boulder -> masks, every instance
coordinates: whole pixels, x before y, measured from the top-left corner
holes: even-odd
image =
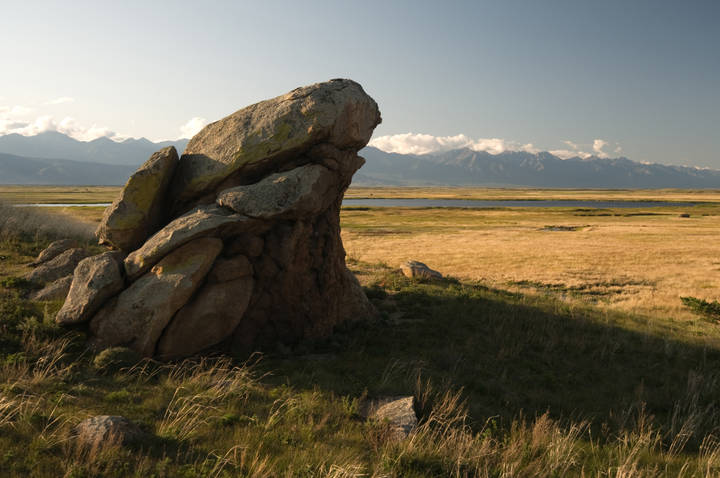
[[[243,255],[227,260],[219,260],[208,275],[208,282],[197,294],[194,299],[180,310],[166,329],[158,344],[157,355],[162,359],[176,358],[195,354],[228,338],[237,327],[247,308],[253,290],[252,265]]]
[[[409,278],[432,279],[438,279],[442,278],[442,274],[439,272],[429,268],[426,264],[418,261],[411,260],[404,263],[400,266],[402,273]]]
[[[34,266],[39,265],[52,259],[69,249],[78,247],[77,241],[70,239],[63,239],[52,242],[45,250],[41,251],[35,260],[29,265]]]
[[[286,169],[288,165],[297,164],[302,155],[314,145],[325,142],[330,143],[341,149],[359,150],[367,144],[375,127],[381,120],[377,103],[365,93],[360,85],[351,80],[337,79],[296,89],[284,95],[249,106],[207,126],[190,140],[180,160],[177,174],[173,181],[173,192],[177,201],[185,201],[211,191],[231,175],[255,178]]]
[[[219,235],[222,227],[232,226],[239,228],[241,224],[246,224],[249,230],[252,219],[234,213],[231,210],[214,205],[198,207],[171,222],[151,237],[137,250],[129,254],[124,262],[125,270],[129,279],[133,280],[143,274],[166,255],[178,247],[196,238]]]
[[[29,299],[37,301],[48,301],[65,299],[70,289],[73,277],[71,274],[54,281],[43,288],[30,294]]]
[[[141,438],[144,434],[138,426],[126,418],[121,416],[100,415],[92,417],[81,421],[74,429],[76,438],[81,445],[88,447],[102,446],[103,444],[118,445],[125,445],[136,441]]]
[[[336,195],[332,188],[335,177],[332,172],[322,165],[314,164],[299,167],[286,172],[273,174],[254,184],[231,188],[223,191],[218,195],[217,202],[220,206],[228,207],[238,213],[255,218],[270,219],[280,217],[302,217],[317,214],[327,208]]]
[[[65,302],[55,318],[56,322],[62,325],[74,324],[88,321],[107,300],[122,291],[124,287],[124,276],[122,266],[123,253],[117,251],[111,251],[83,259],[75,269],[68,295]]]
[[[340,323],[376,317],[376,312],[354,275],[347,269],[340,231],[340,209],[344,193],[357,169],[365,162],[356,152],[365,146],[380,118],[376,103],[355,83],[349,80],[335,80],[300,88],[288,94],[247,107],[202,129],[190,142],[176,169],[165,195],[172,208],[156,232],[128,254],[123,263],[126,281],[123,291],[108,300],[90,320],[90,330],[98,347],[127,346],[144,356],[174,358],[194,354],[217,344],[237,354],[295,344],[301,340],[327,338]]]
[[[186,303],[201,284],[222,248],[222,240],[214,238],[198,238],[174,250],[159,262],[147,273],[134,282],[117,297],[102,308],[93,318],[90,323],[90,328],[97,339],[96,345],[103,347],[124,345],[147,357],[154,355],[157,341],[174,314]]]
[[[159,228],[167,213],[166,196],[167,189],[178,162],[178,154],[174,147],[170,146],[155,153],[130,177],[121,192],[119,197],[106,209],[101,222],[96,232],[100,244],[107,244],[124,251],[130,251],[142,244],[147,237]]]
[[[25,276],[27,280],[38,283],[52,282],[65,276],[72,275],[75,268],[81,260],[89,255],[84,249],[78,248],[71,248],[59,254],[52,259],[41,264]]]

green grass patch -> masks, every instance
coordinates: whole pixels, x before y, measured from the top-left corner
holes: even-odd
[[[683,304],[698,314],[712,321],[720,321],[720,302],[717,301],[709,302],[705,300],[693,297],[680,297]]]

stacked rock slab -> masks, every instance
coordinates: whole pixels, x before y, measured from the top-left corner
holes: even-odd
[[[122,263],[123,287],[89,318],[93,341],[100,347],[127,346],[142,354],[166,359],[192,355],[217,344],[243,351],[278,343],[291,344],[307,338],[325,337],[342,321],[366,319],[376,314],[355,277],[346,268],[338,218],[343,195],[357,169],[365,162],[356,152],[366,145],[381,118],[377,105],[353,80],[333,80],[296,89],[285,95],[250,106],[205,127],[190,142],[178,162],[168,149],[155,154],[129,181],[119,199],[108,210],[98,230],[100,241],[128,254]],[[76,273],[68,301],[71,305],[61,317],[63,324],[86,321],[87,311],[97,310],[97,295],[88,294],[90,280],[87,267]],[[93,304],[84,304],[75,289],[96,300]]]

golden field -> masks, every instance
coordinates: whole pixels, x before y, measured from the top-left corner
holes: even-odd
[[[554,295],[572,303],[577,301],[646,316],[691,320],[696,316],[682,305],[680,296],[691,296],[712,301],[720,297],[720,190],[559,190],[460,188],[351,188],[345,196],[350,198],[524,199],[529,200],[554,199],[636,201],[675,201],[697,203],[676,207],[597,209],[575,208],[506,208],[484,209],[394,208],[344,208],[342,214],[343,241],[349,257],[368,263],[384,263],[394,268],[407,259],[419,260],[447,275],[506,290]],[[121,189],[116,187],[36,187],[6,186],[0,188],[0,199],[12,202],[110,202]],[[72,207],[52,210],[92,222],[99,221],[103,209]]]
[[[419,260],[447,275],[480,282],[491,287],[528,292],[549,293],[571,301],[582,301],[638,314],[690,320],[696,316],[684,308],[680,296],[692,296],[712,301],[720,298],[720,204],[681,208],[619,209],[596,211],[556,208],[513,208],[489,210],[395,208],[391,209],[345,210],[342,215],[343,239],[349,256],[364,262],[383,262],[394,267],[406,260]]]

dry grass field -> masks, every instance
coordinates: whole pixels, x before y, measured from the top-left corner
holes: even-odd
[[[440,209],[426,208],[344,208],[342,215],[343,238],[349,257],[368,263],[383,263],[394,268],[407,259],[421,260],[444,274],[465,280],[479,281],[491,287],[529,293],[551,294],[572,303],[578,301],[640,315],[687,320],[696,316],[682,305],[680,296],[690,296],[712,301],[720,298],[720,190],[570,190],[451,188],[350,188],[346,198],[406,198],[559,200],[668,201],[695,203],[680,207],[603,209],[565,208]],[[118,187],[38,187],[0,186],[0,200],[11,202],[64,203],[109,202],[120,192]],[[104,208],[51,208],[54,214],[67,214],[89,222],[98,222]]]
[[[413,209],[409,208],[345,210],[342,217],[343,239],[349,256],[368,263],[383,262],[393,267],[408,259],[419,260],[447,275],[478,281],[495,288],[554,294],[570,301],[582,301],[638,314],[691,320],[694,316],[681,305],[680,296],[693,296],[709,300],[720,299],[720,203],[692,207],[598,210],[554,208],[460,209]]]
[[[98,203],[111,202],[119,193],[122,187],[110,186],[32,186],[10,185],[2,185],[0,188],[0,200],[11,203]]]
[[[92,247],[92,231],[104,208],[21,208],[0,205],[0,450],[0,477],[71,477],[365,477],[384,478],[433,477],[714,478],[720,475],[720,331],[716,307],[705,319],[681,305],[680,296],[687,295],[712,301],[718,297],[720,269],[717,235],[720,198],[703,191],[705,204],[670,208],[626,209],[529,208],[483,209],[344,208],[341,218],[350,269],[362,279],[368,296],[379,312],[379,321],[338,328],[329,340],[264,350],[252,359],[227,353],[170,364],[96,352],[88,348],[85,328],[63,329],[53,319],[62,301],[32,301],[27,295],[38,286],[23,279],[29,261],[54,238],[73,236]],[[420,424],[406,440],[394,441],[385,423],[362,420],[358,410],[365,397],[413,395]],[[112,441],[83,448],[75,439],[73,429],[83,418],[99,414],[124,415],[138,424],[146,435],[126,448]],[[27,198],[14,189],[15,202],[71,202],[97,201],[102,191],[90,189],[91,200],[76,188],[30,188]],[[451,277],[430,281],[405,279],[395,268],[403,259],[420,259]],[[573,199],[600,192],[525,192],[543,198],[567,193]],[[374,196],[411,194],[404,190],[375,190]],[[488,192],[509,199],[517,199],[509,189]],[[669,199],[665,191],[642,199]],[[696,193],[675,191],[674,201]],[[482,198],[480,191],[459,191]]]

